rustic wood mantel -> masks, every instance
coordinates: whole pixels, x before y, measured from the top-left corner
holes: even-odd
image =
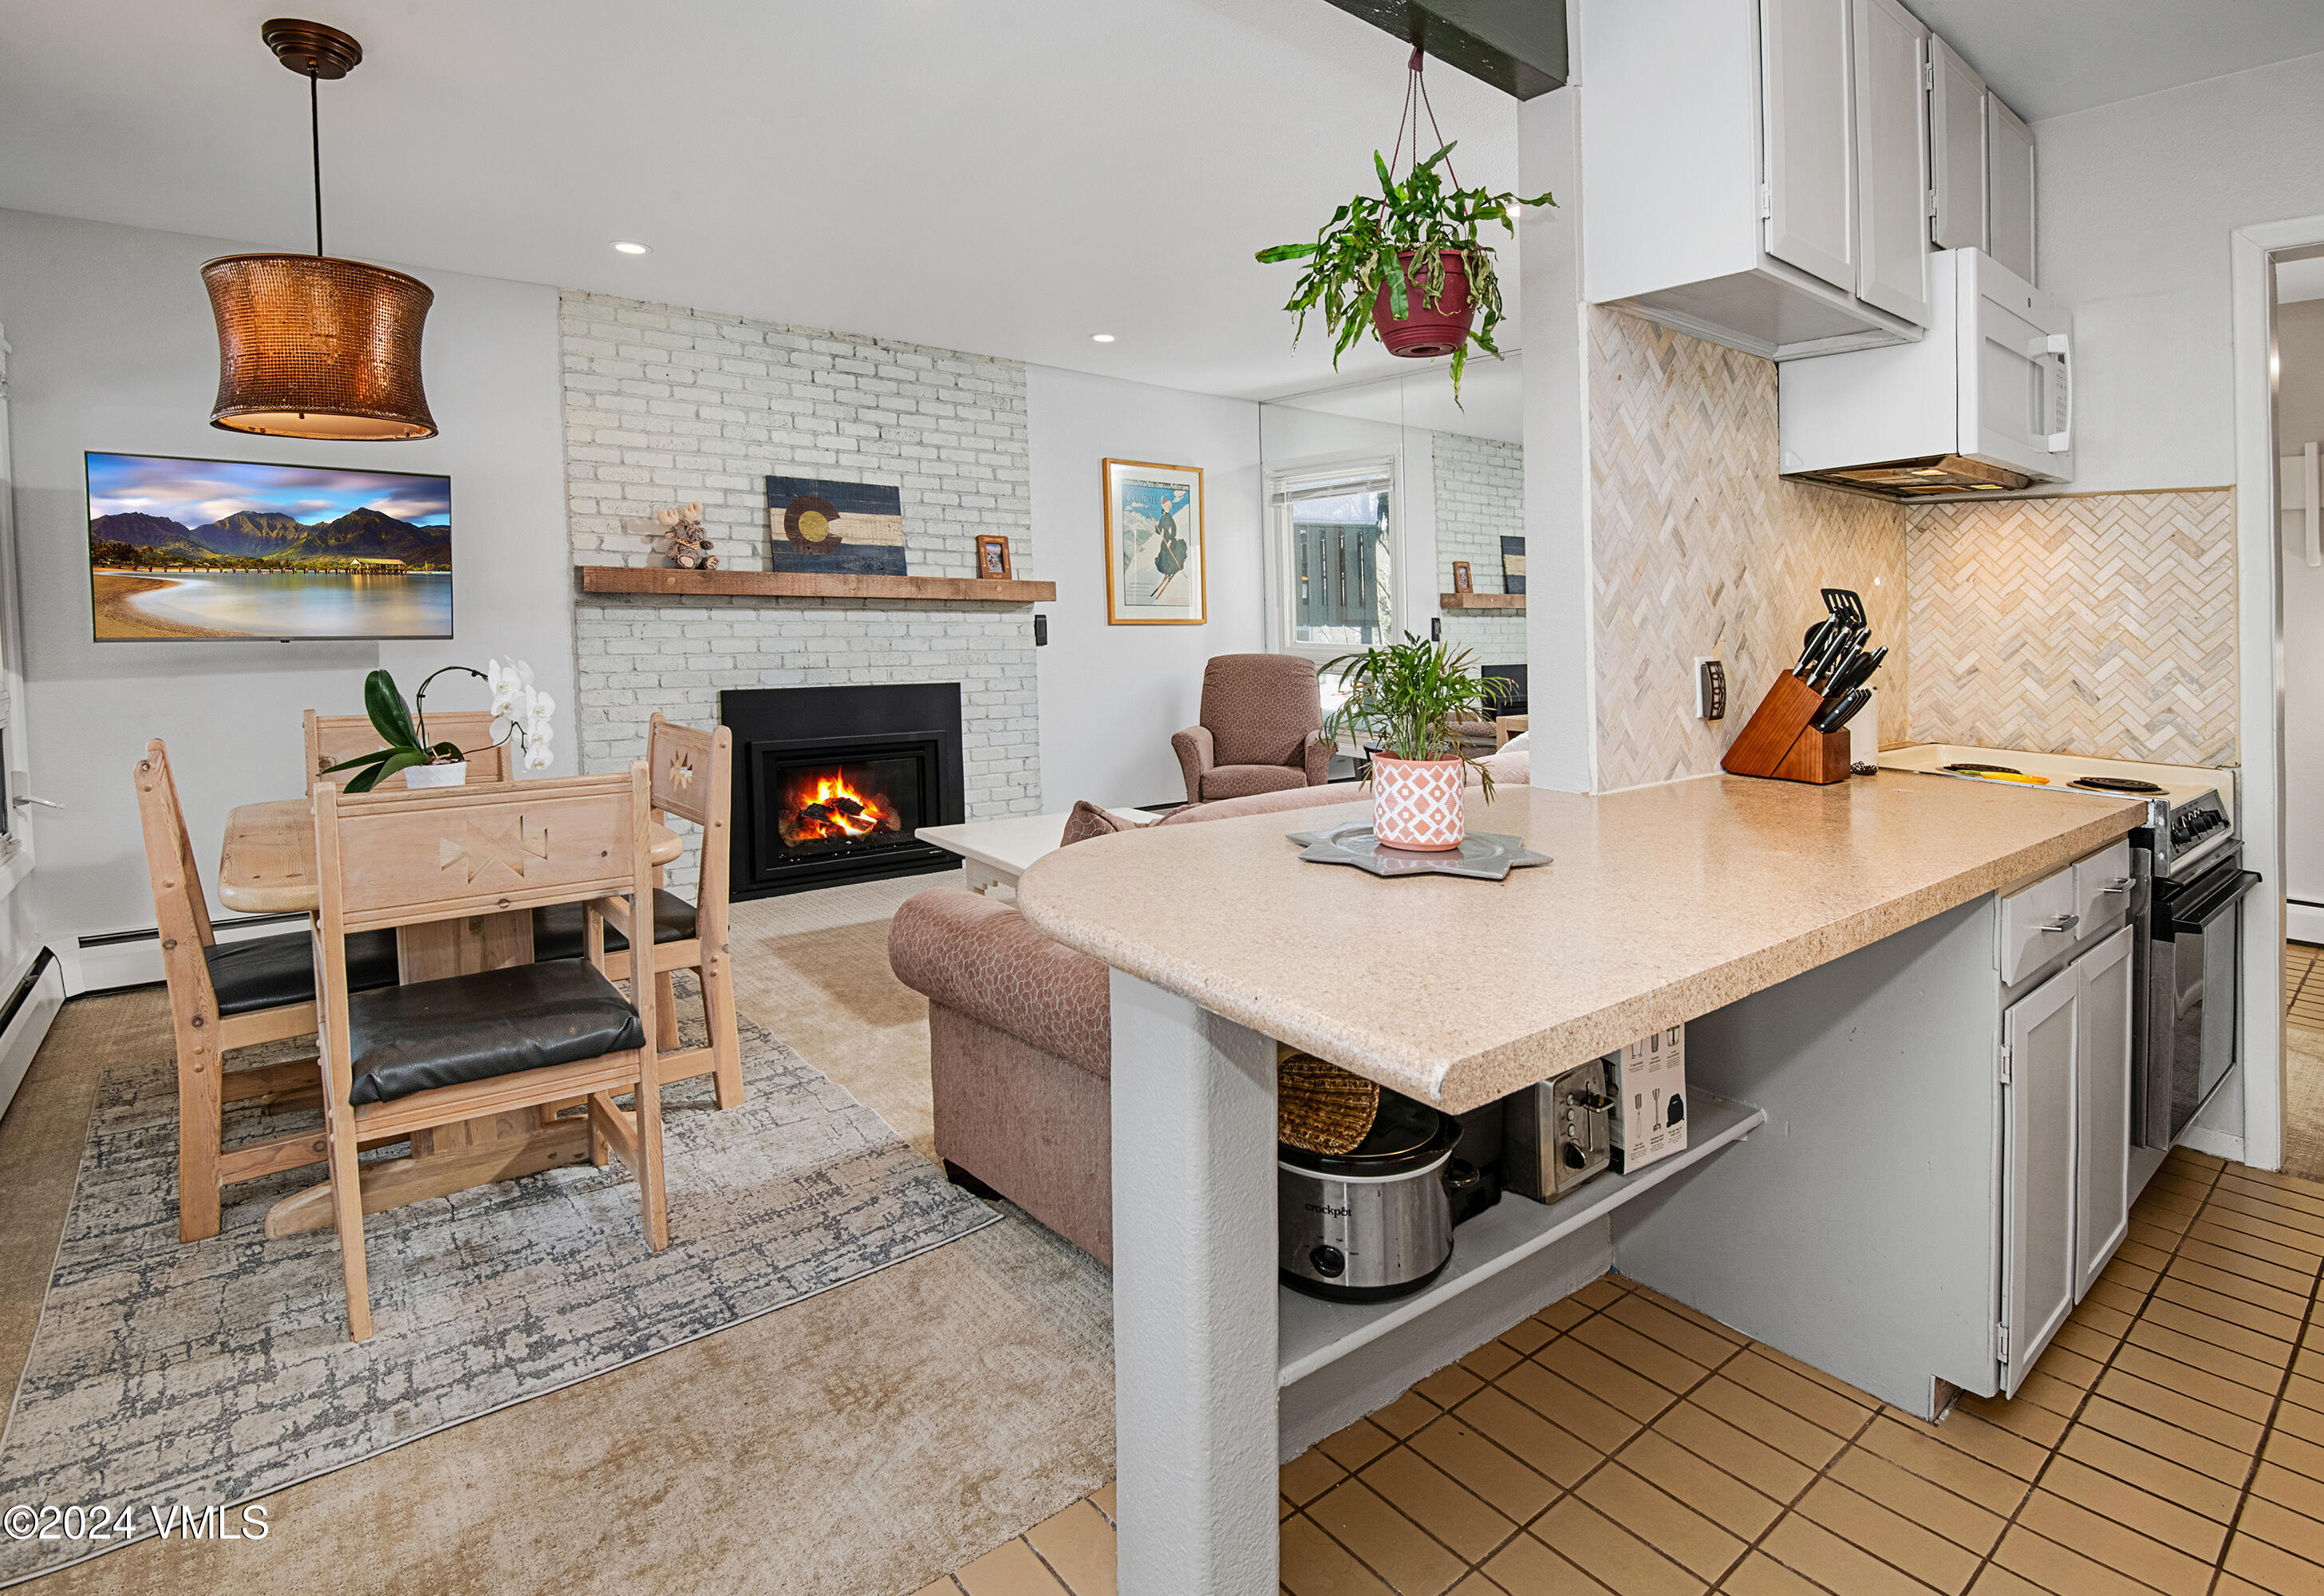
[[[1019,605],[1056,601],[1056,592],[1053,582],[1007,579],[809,574],[758,570],[696,570],[654,567],[586,565],[577,567],[581,592],[683,597],[727,595],[769,598],[818,598],[931,601],[940,603]]]
[[[1499,610],[1523,613],[1526,607],[1526,595],[1489,593],[1442,593],[1440,596],[1440,610],[1477,611]]]

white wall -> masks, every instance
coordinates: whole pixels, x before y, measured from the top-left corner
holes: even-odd
[[[2324,213],[2324,55],[2314,55],[2034,124],[2040,190],[2039,269],[2043,284],[2074,312],[2078,385],[2074,492],[2223,485],[2235,480],[2228,234],[2236,226]]]
[[[1019,577],[1056,582],[1057,602],[1047,606],[1049,644],[1038,650],[1042,789],[1047,808],[1062,811],[1082,798],[1107,806],[1179,802],[1185,789],[1169,736],[1196,720],[1204,663],[1214,654],[1260,651],[1265,646],[1259,405],[1036,365],[1027,370],[1034,561],[1017,564]],[[1102,461],[1109,457],[1199,466],[1204,471],[1207,623],[1201,626],[1107,624],[1105,552]]]
[[[571,582],[564,522],[557,293],[552,288],[416,270],[438,294],[426,333],[426,389],[442,436],[419,444],[321,444],[229,434],[207,424],[217,379],[215,330],[198,272],[205,259],[255,245],[0,210],[0,318],[11,343],[12,427],[24,615],[30,789],[68,807],[39,813],[34,902],[43,936],[67,957],[80,933],[153,925],[131,775],[148,736],[168,742],[196,851],[215,900],[217,853],[227,810],[243,802],[296,797],[301,789],[301,711],[357,712],[364,674],[384,665],[410,692],[428,669],[512,653],[528,659],[558,703],[559,773],[571,772]],[[456,640],[448,643],[93,642],[82,452],[89,449],[445,473],[454,481]],[[430,699],[445,707],[481,707],[482,689],[444,680]]]

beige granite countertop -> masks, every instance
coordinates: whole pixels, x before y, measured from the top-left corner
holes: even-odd
[[[1490,806],[1471,789],[1470,828],[1519,835],[1555,861],[1495,883],[1437,876],[1386,881],[1348,867],[1300,863],[1288,831],[1323,828],[1362,809],[1317,808],[1099,837],[1041,857],[1020,878],[1018,903],[1047,935],[1256,1029],[1416,1097],[1459,1112],[1659,1029],[1704,1014],[1988,892],[2070,863],[2142,823],[2141,803],[1886,770],[1825,788],[1720,775],[1594,797],[1504,785]]]

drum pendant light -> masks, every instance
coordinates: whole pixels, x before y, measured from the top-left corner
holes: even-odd
[[[386,440],[426,438],[438,432],[423,393],[420,355],[423,324],[434,295],[425,284],[403,272],[323,254],[318,80],[343,78],[363,59],[359,42],[342,31],[312,22],[277,18],[262,24],[262,38],[284,66],[309,79],[317,245],[313,254],[254,254],[215,258],[201,268],[220,339],[220,377],[211,425],[228,430],[317,439]]]

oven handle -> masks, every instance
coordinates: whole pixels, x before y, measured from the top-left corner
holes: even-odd
[[[2257,872],[2247,871],[2218,872],[2223,882],[2218,888],[2207,890],[2183,903],[2170,901],[2157,907],[2154,931],[2159,935],[2202,931],[2209,923],[2239,900],[2263,879]]]

